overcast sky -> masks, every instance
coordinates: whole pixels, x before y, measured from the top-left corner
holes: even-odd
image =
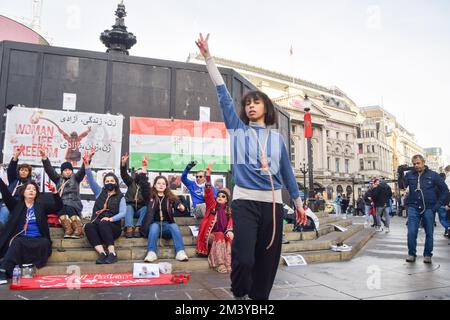
[[[450,0],[397,0],[393,1],[375,0],[320,0],[316,1],[296,0],[229,0],[225,1],[177,0],[152,1],[136,0],[124,0],[128,15],[125,20],[128,30],[137,36],[137,44],[129,51],[132,55],[179,61],[185,61],[190,52],[197,52],[194,42],[199,32],[210,33],[210,49],[214,55],[285,73],[327,86],[336,85],[360,106],[381,104],[398,119],[403,126],[416,134],[419,144],[424,147],[441,146],[445,154],[450,155]],[[114,12],[120,0],[43,0],[41,24],[44,35],[51,41],[51,45],[98,51],[106,51],[99,39],[100,33],[114,24]],[[0,13],[15,18],[32,20],[32,0],[0,0]],[[293,48],[293,57],[288,56],[291,44]]]

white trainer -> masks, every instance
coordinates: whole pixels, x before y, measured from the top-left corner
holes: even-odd
[[[389,227],[386,227],[385,229],[385,233],[389,233],[390,231]]]
[[[181,250],[177,252],[176,256],[176,260],[181,261],[188,261],[188,257],[185,252],[184,250]]]
[[[157,260],[158,258],[155,252],[151,251],[149,251],[146,256],[144,260],[146,262],[153,262]]]

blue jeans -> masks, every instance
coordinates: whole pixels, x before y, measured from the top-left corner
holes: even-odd
[[[162,235],[165,239],[170,237],[173,239],[175,251],[177,254],[180,250],[184,250],[184,245],[182,235],[180,229],[176,223],[163,222],[162,227]],[[157,253],[158,246],[157,245],[160,234],[160,222],[155,222],[150,225],[148,238],[147,251],[153,251]]]
[[[384,211],[385,227],[389,228],[390,224],[390,218],[391,218],[389,214],[389,207],[376,207],[376,218],[377,226],[381,227],[382,226],[381,222],[381,216]]]
[[[125,222],[125,227],[133,227],[133,219],[134,217],[138,217],[138,222],[137,220],[136,226],[141,226],[142,224],[143,219],[147,211],[147,206],[145,206],[136,211],[135,212],[134,206],[130,205],[127,205],[126,209]]]
[[[5,204],[3,203],[1,204],[0,213],[0,223],[1,223],[5,226],[9,218],[9,211]]]
[[[408,247],[408,256],[416,256],[417,237],[420,224],[420,220],[423,219],[423,223],[426,236],[424,251],[424,256],[432,257],[433,245],[433,238],[434,224],[435,214],[432,210],[428,209],[420,216],[420,210],[415,208],[409,207],[408,210],[408,233],[407,237]]]
[[[447,215],[445,207],[440,207],[438,211],[439,219],[441,224],[444,228],[444,232],[447,232],[448,228],[450,228],[450,223],[447,219]]]

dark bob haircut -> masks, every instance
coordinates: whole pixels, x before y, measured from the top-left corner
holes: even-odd
[[[39,198],[40,194],[39,187],[36,182],[32,181],[28,181],[20,187],[19,196],[20,199],[24,199],[24,194],[26,189],[28,185],[32,185],[35,187],[36,191],[36,196],[34,200],[36,201]]]
[[[277,114],[273,103],[269,97],[264,93],[260,91],[249,91],[243,96],[241,100],[241,105],[240,118],[247,126],[249,123],[249,119],[245,111],[245,105],[252,100],[262,100],[264,104],[266,113],[265,116],[264,121],[266,125],[275,125],[278,123]]]

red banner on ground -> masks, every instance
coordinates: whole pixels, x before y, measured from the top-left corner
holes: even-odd
[[[162,285],[166,285],[182,283],[186,283],[189,277],[184,281],[179,281],[180,276],[175,276],[171,274],[160,274],[159,278],[138,279],[133,277],[133,273],[116,273],[114,274],[88,274],[76,276],[77,275],[52,275],[36,276],[32,278],[22,278],[19,285],[11,284],[10,289],[15,290],[30,290],[53,289],[70,289],[91,288],[114,287],[139,286]]]

